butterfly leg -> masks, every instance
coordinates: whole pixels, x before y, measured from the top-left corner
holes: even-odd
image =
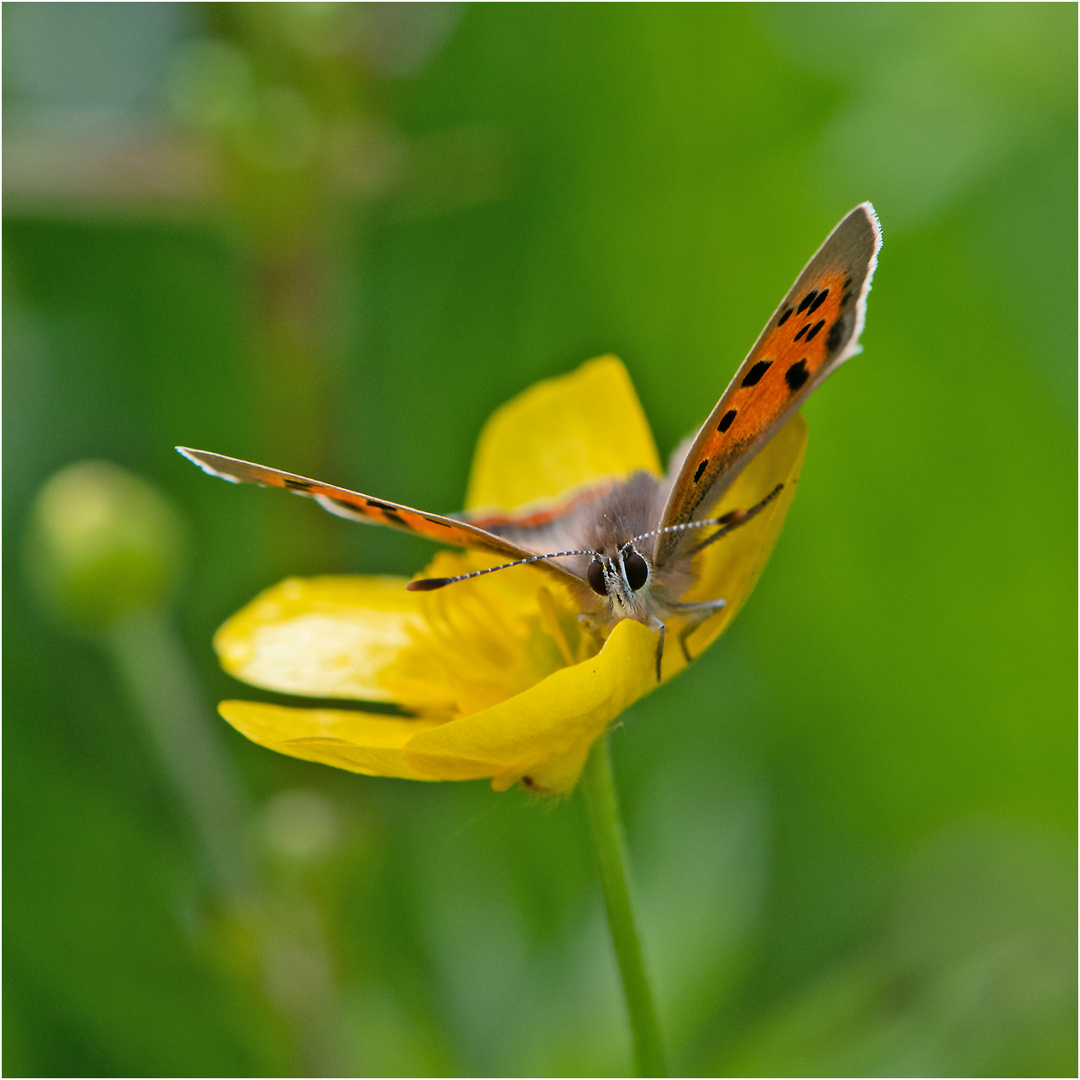
[[[661,666],[666,635],[666,625],[653,615],[649,623],[650,628],[658,631],[658,637],[655,657],[656,677],[658,684],[661,680]]]
[[[688,616],[687,623],[679,633],[679,641],[682,651],[687,663],[691,663],[693,659],[688,649],[687,640],[690,634],[706,621],[725,607],[727,602],[723,599],[714,600],[671,604],[672,609],[676,613]]]

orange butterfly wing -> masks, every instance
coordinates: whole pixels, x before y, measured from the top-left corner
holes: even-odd
[[[802,405],[828,374],[859,350],[858,341],[865,319],[866,300],[881,243],[880,228],[871,203],[864,203],[852,210],[834,229],[784,298],[691,446],[669,496],[660,525],[662,529],[704,517],[741,470]],[[677,548],[684,536],[678,532],[659,536],[654,559],[658,567]]]
[[[537,553],[520,547],[486,530],[457,519],[422,511],[308,478],[231,457],[184,447],[176,447],[178,451],[209,474],[236,483],[250,483],[283,488],[315,499],[325,509],[339,516],[368,523],[384,525],[446,544],[489,552],[513,560],[533,558]],[[551,561],[534,563],[564,579],[581,580]]]

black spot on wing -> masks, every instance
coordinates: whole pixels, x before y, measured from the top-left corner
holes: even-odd
[[[802,328],[795,336],[793,340],[794,342],[798,342],[806,333],[809,327],[809,324],[805,324]]]
[[[757,384],[772,365],[772,361],[768,360],[764,360],[756,363],[747,373],[741,382],[741,387],[746,388],[754,386]]]
[[[811,290],[802,300],[796,309],[798,314],[802,314],[814,301],[818,294],[816,290]]]
[[[806,342],[813,340],[825,325],[825,320],[820,320],[810,329],[806,336]]]
[[[283,478],[283,483],[288,489],[298,491],[310,491],[312,486],[309,482],[305,481],[290,479],[292,478]]]
[[[454,526],[449,522],[427,515],[423,515],[424,519],[428,522],[451,530]]]
[[[719,422],[717,428],[718,432],[725,432],[729,429],[737,414],[737,410],[731,409],[726,412]]]
[[[704,458],[699,464],[693,476],[693,479],[695,483],[700,480],[709,462],[709,458]]]
[[[809,377],[809,373],[806,366],[807,362],[805,358],[790,366],[785,373],[785,380],[791,391],[794,392],[800,389],[807,381]]]
[[[847,291],[842,298],[839,306],[842,308],[846,306],[850,302],[851,298],[851,293]]]
[[[829,289],[827,288],[822,290],[808,309],[807,314],[810,315],[814,314],[819,307],[825,302],[829,294]]]
[[[842,344],[845,336],[845,320],[842,318],[836,320],[831,327],[828,334],[826,342],[826,347],[829,352],[834,352],[838,350]]]
[[[850,275],[845,278],[845,280],[842,287],[846,290],[850,288],[852,284],[853,280]]]
[[[784,325],[793,313],[793,309],[788,306],[780,316],[777,322],[777,327]]]
[[[407,528],[413,528],[401,515],[400,510],[396,505],[371,498],[365,498],[365,501],[368,506],[380,511],[384,519],[387,523]]]
[[[330,497],[329,502],[353,514],[359,513],[357,507],[346,499]]]

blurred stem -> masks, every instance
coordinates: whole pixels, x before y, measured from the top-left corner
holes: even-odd
[[[237,905],[251,899],[255,886],[255,876],[245,838],[247,816],[245,801],[236,784],[214,728],[208,722],[206,708],[196,676],[184,648],[164,611],[151,609],[132,614],[116,622],[107,634],[107,646],[136,704],[138,713],[148,728],[172,782],[181,795],[215,886],[224,899]]]
[[[584,798],[604,896],[608,921],[621,974],[634,1046],[635,1076],[662,1077],[667,1075],[663,1048],[653,996],[646,972],[629,889],[627,851],[614,782],[608,735],[596,740],[589,757],[580,784]]]
[[[116,621],[105,638],[107,649],[117,665],[173,785],[181,797],[197,837],[199,849],[219,899],[253,931],[257,940],[263,986],[289,1019],[300,1050],[305,1076],[346,1076],[332,962],[316,916],[311,915],[302,897],[289,902],[268,890],[253,861],[247,830],[252,813],[231,767],[184,646],[165,611],[150,608]],[[297,993],[294,969],[298,966],[308,976],[301,993]]]

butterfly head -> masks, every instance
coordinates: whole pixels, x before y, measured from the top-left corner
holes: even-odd
[[[586,582],[597,595],[607,598],[613,615],[619,618],[636,616],[643,602],[643,592],[651,577],[651,569],[647,559],[638,552],[631,541],[616,550],[614,557],[596,551],[586,573]]]

